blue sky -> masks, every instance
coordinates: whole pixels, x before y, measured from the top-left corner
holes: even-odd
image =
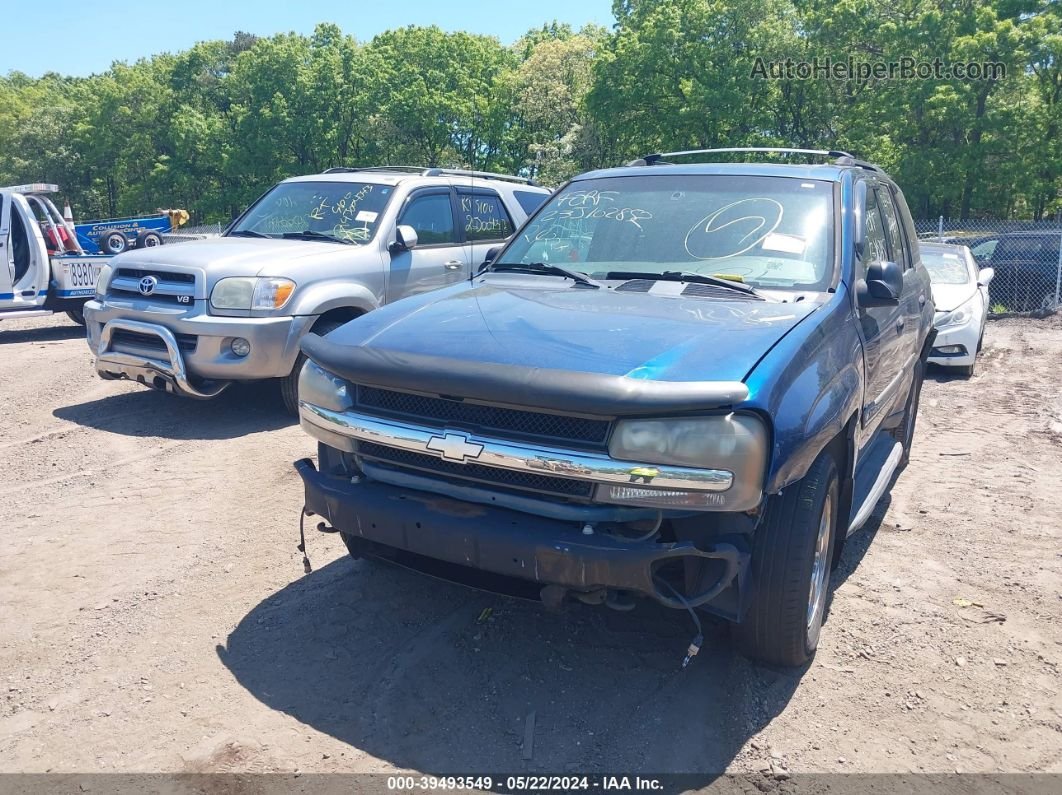
[[[451,0],[347,0],[339,2],[314,2],[283,0],[143,0],[52,0],[34,7],[35,13],[4,13],[3,45],[0,49],[0,75],[16,69],[35,77],[49,71],[81,76],[104,71],[116,60],[132,61],[158,53],[183,50],[200,40],[229,39],[237,29],[263,36],[289,31],[310,33],[318,22],[332,22],[364,42],[383,30],[408,25],[437,25],[443,28],[497,36],[505,45],[512,42],[528,29],[556,19],[577,28],[588,22],[612,26],[612,0],[538,0],[534,2]]]

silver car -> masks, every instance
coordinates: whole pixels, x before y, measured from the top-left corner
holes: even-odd
[[[131,379],[150,387],[200,399],[215,397],[235,380],[278,378],[287,409],[297,413],[297,382],[303,359],[298,343],[307,332],[322,334],[385,303],[468,279],[492,247],[501,244],[550,193],[522,178],[491,173],[431,168],[378,167],[361,169],[339,169],[284,180],[261,197],[236,220],[220,238],[134,251],[116,256],[99,276],[95,299],[84,305],[89,344],[96,357],[96,371],[105,379]]]

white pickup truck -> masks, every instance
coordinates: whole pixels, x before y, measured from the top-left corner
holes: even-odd
[[[35,183],[21,186],[0,187],[0,319],[42,316],[64,311],[75,322],[84,325],[83,305],[93,294],[102,266],[111,259],[111,255],[85,254],[74,233],[48,196],[58,191],[58,185]]]

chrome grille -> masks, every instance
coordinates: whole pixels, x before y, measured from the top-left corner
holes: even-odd
[[[486,483],[516,490],[567,497],[590,498],[594,484],[585,481],[520,472],[475,464],[461,464],[447,461],[432,455],[416,453],[367,442],[359,442],[356,455],[402,469],[414,469],[450,480]]]
[[[190,306],[195,296],[196,277],[194,273],[187,273],[125,267],[117,269],[107,288],[107,293],[121,297],[135,297],[144,298],[157,302]],[[141,280],[147,277],[153,277],[157,282],[152,294],[145,296],[139,289]]]
[[[566,446],[583,446],[604,447],[607,442],[611,421],[603,419],[591,419],[470,403],[459,400],[431,397],[359,385],[357,389],[357,404],[368,413],[416,419],[431,424],[512,438],[539,439],[562,443]]]

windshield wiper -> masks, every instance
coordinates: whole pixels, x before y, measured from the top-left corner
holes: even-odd
[[[687,282],[705,284],[735,291],[761,300],[765,300],[756,290],[749,285],[719,277],[689,272],[675,271],[654,272],[630,271],[612,271],[605,274],[606,279],[628,280],[633,279],[650,279],[662,281]]]
[[[238,230],[228,233],[228,236],[263,238],[267,239],[271,236],[252,230],[247,229],[245,230]]]
[[[574,281],[578,284],[596,289],[601,288],[600,284],[581,272],[571,270],[552,264],[541,262],[531,263],[492,263],[487,270],[494,271],[502,271],[552,275],[565,277]]]
[[[282,238],[287,239],[301,239],[320,240],[348,245],[354,245],[355,241],[337,237],[313,230],[306,230],[299,232],[287,232],[282,234]]]

